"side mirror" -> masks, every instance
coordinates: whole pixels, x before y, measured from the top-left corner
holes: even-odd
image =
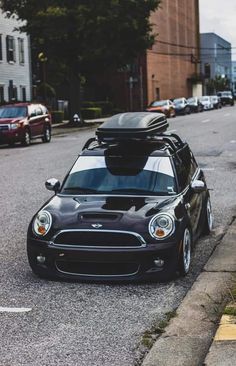
[[[52,179],[48,179],[45,183],[45,186],[48,190],[53,191],[56,193],[57,193],[60,187],[60,183],[59,180],[58,180],[54,178],[50,178]]]
[[[204,182],[200,180],[194,180],[191,184],[191,189],[196,193],[201,193],[205,191],[206,190],[206,186]]]

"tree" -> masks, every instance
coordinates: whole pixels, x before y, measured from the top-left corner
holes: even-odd
[[[66,73],[69,84],[69,105],[70,117],[79,109],[80,84],[81,76],[85,75],[95,69],[97,71],[115,67],[118,68],[133,62],[136,57],[153,45],[155,38],[150,21],[150,13],[156,10],[161,0],[79,0],[75,1],[67,0],[1,0],[1,7],[9,17],[16,14],[20,20],[27,21],[19,29],[30,34],[33,46],[37,53],[42,52],[62,70]]]
[[[207,89],[207,93],[209,94],[213,94],[219,91],[226,90],[230,89],[230,80],[225,76],[217,75],[216,74],[215,79],[210,79],[207,83],[206,85]]]

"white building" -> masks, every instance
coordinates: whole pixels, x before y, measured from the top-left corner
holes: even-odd
[[[0,9],[0,104],[3,102],[25,101],[29,101],[32,97],[31,93],[32,89],[31,80],[31,70],[30,47],[30,43],[29,38],[26,33],[22,33],[13,30],[21,24],[16,18],[6,18]]]

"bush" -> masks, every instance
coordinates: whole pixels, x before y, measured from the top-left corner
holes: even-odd
[[[100,107],[102,110],[102,114],[103,116],[107,116],[112,114],[113,104],[111,102],[107,101],[97,101],[99,102],[94,102],[94,103],[96,107]]]
[[[102,112],[101,108],[97,107],[92,107],[94,108],[83,108],[82,107],[81,112],[83,119],[92,119],[101,118],[102,114]]]
[[[82,103],[82,108],[91,108],[96,107],[95,102],[91,101],[85,101],[83,102]]]
[[[64,118],[64,112],[62,111],[52,111],[51,113],[52,119],[52,123],[56,124],[58,123],[62,123],[62,122]]]
[[[126,112],[122,109],[118,108],[114,108],[112,111],[112,113],[113,115],[121,113],[125,113]]]

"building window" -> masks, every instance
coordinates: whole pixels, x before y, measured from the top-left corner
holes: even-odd
[[[21,86],[21,99],[24,103],[26,100],[26,87],[25,86]]]
[[[18,42],[19,54],[19,62],[20,64],[24,64],[25,63],[24,48],[24,39],[22,38],[18,38]]]
[[[0,60],[1,62],[3,58],[2,57],[2,36],[0,33]]]
[[[0,85],[0,104],[3,104],[4,102],[4,86],[2,85]]]
[[[9,85],[8,90],[9,101],[12,102],[17,101],[17,87],[13,85]]]
[[[10,62],[15,62],[16,58],[15,60],[15,41],[13,37],[11,36],[7,36],[6,39],[7,56],[7,61]]]

